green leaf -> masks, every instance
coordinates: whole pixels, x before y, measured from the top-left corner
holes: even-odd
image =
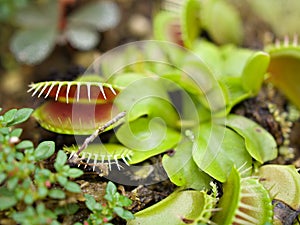
[[[199,132],[199,137],[195,137],[195,142],[193,148],[193,158],[198,167],[205,172],[217,180],[221,182],[225,182],[231,170],[234,165],[238,168],[242,167],[245,168],[252,168],[252,159],[247,150],[244,141],[242,137],[233,131],[223,126],[214,124],[207,123],[205,124],[201,124]]]
[[[286,204],[294,210],[298,211],[300,208],[300,175],[297,169],[294,165],[279,165],[271,164],[269,165],[264,165],[259,169],[259,173],[260,181],[269,193],[271,199],[275,199],[280,201]]]
[[[31,205],[34,201],[34,197],[32,192],[28,193],[26,193],[24,197],[24,201],[27,205]]]
[[[40,143],[35,150],[34,155],[36,160],[43,160],[48,158],[54,154],[55,150],[55,143],[52,141],[45,141],[41,143]]]
[[[119,23],[120,19],[120,12],[116,3],[111,1],[100,1],[96,2],[92,2],[81,7],[76,11],[70,15],[69,20],[71,22],[75,24],[79,24],[83,26],[88,26],[92,25],[100,31],[104,31],[114,27]]]
[[[79,169],[75,168],[70,168],[67,173],[68,173],[68,175],[69,177],[74,178],[80,177],[83,173],[83,171]]]
[[[113,182],[109,181],[107,184],[106,189],[106,194],[113,196],[115,195],[117,191],[117,187],[116,186]]]
[[[244,48],[240,48],[236,46],[232,45],[225,45],[220,49],[221,51],[221,55],[224,61],[222,72],[223,77],[229,76],[234,77],[241,77],[241,76],[246,65],[249,59],[254,53],[254,51],[249,49]]]
[[[123,214],[125,210],[121,207],[114,207],[113,210],[118,216],[122,217]]]
[[[60,171],[63,167],[67,161],[67,156],[65,152],[61,150],[60,150],[57,155],[56,160],[54,164],[55,169],[58,171]]]
[[[131,205],[132,203],[132,202],[128,197],[123,195],[119,195],[119,196],[118,200],[117,205],[122,207],[124,206],[126,207]]]
[[[210,36],[213,40],[219,44],[233,43],[238,45],[242,42],[243,38],[243,30],[242,21],[240,17],[239,12],[231,5],[225,1],[204,1],[202,5],[200,14],[201,18],[201,22],[203,22],[203,26],[208,32]]]
[[[163,166],[167,173],[171,181],[178,186],[182,186],[186,188],[191,188],[197,190],[210,189],[210,182],[212,178],[200,169],[194,161],[192,157],[193,143],[188,140],[183,140],[174,150],[174,154],[170,156],[167,154],[164,155],[162,160]]]
[[[121,207],[114,207],[113,210],[118,216],[126,220],[130,220],[134,218],[133,214],[130,212]]]
[[[222,74],[224,59],[221,53],[221,48],[211,42],[207,41],[201,39],[201,40],[196,42],[193,48],[193,52],[202,59],[212,71],[216,78],[220,78]]]
[[[19,10],[17,12],[14,18],[14,23],[15,21],[19,28],[20,27],[28,29],[32,28],[45,27],[49,27],[57,25],[59,17],[59,10],[56,9],[60,6],[57,5],[60,4],[56,1],[48,1],[44,2],[41,4],[28,4],[29,2],[27,1],[27,5]]]
[[[67,28],[66,33],[68,40],[73,47],[76,48],[80,50],[89,50],[93,48],[98,44],[99,40],[99,35],[96,31],[89,27],[82,26],[78,26],[70,24]]]
[[[58,174],[57,176],[57,180],[62,187],[64,187],[68,181],[67,177],[63,176]]]
[[[85,203],[88,209],[91,209],[89,210],[94,211],[95,207],[95,206],[97,203],[93,196],[92,196],[88,194],[84,194],[85,199],[86,199]]]
[[[32,149],[34,146],[32,142],[28,140],[25,140],[21,142],[16,145],[16,149]]]
[[[20,179],[16,176],[12,177],[7,181],[7,186],[8,190],[14,190],[18,184],[19,180]]]
[[[33,111],[33,109],[29,108],[21,108],[23,109],[19,109],[14,115],[14,119],[6,125],[9,126],[13,126],[24,122],[29,118]]]
[[[63,199],[67,196],[66,195],[63,190],[57,189],[51,189],[48,194],[51,198],[58,199]]]
[[[180,133],[168,127],[158,118],[141,118],[129,123],[125,123],[116,131],[116,136],[121,143],[134,152],[129,163],[135,163],[140,162],[150,157],[161,153],[175,146],[179,142],[181,137]]]
[[[1,183],[6,179],[7,175],[5,172],[1,172],[0,175],[0,183]]]
[[[3,115],[3,122],[7,123],[11,123],[14,119],[14,117],[17,111],[17,109],[12,109],[8,111]]]
[[[58,215],[72,215],[78,211],[79,207],[79,205],[75,203],[70,203],[72,204],[69,204],[61,206],[55,208],[55,214]]]
[[[47,189],[49,188],[43,187],[39,187],[38,189],[38,193],[40,197],[44,197],[47,196],[49,190]]]
[[[246,148],[250,155],[259,162],[262,163],[275,159],[277,156],[277,144],[272,135],[259,125],[253,121],[242,116],[234,115],[233,114],[228,116],[227,120],[226,125],[235,131],[244,138]]]
[[[1,127],[0,129],[0,133],[4,134],[5,135],[9,134],[10,131],[8,127]]]
[[[17,200],[15,196],[13,191],[9,191],[8,189],[4,187],[0,187],[0,210],[5,210],[10,208],[14,206],[17,202]]]
[[[149,207],[134,214],[135,219],[128,221],[127,225],[136,225],[140,224],[147,225],[160,224],[181,225],[186,224],[181,220],[184,218],[194,221],[195,220],[202,215],[202,210],[204,211],[206,206],[205,203],[206,193],[192,190],[187,191],[175,192],[170,195],[161,201]]]
[[[144,116],[147,116],[153,118],[158,118],[164,121],[168,126],[173,127],[177,127],[177,123],[179,120],[178,114],[175,109],[161,80],[159,79],[153,79],[153,77],[143,77],[143,78],[136,80],[128,85],[126,88],[119,93],[114,102],[121,111],[126,111],[128,120],[130,122]]]
[[[21,128],[17,128],[13,130],[10,135],[12,137],[20,137],[23,131],[23,129]]]
[[[64,187],[65,189],[71,192],[75,193],[79,193],[81,192],[81,188],[80,187],[77,183],[69,181],[68,181]]]
[[[241,81],[242,83],[243,88],[247,91],[251,92],[253,94],[258,94],[259,91],[264,80],[267,69],[269,65],[270,59],[270,57],[267,53],[259,51],[259,52],[254,53],[248,60],[244,68]]]
[[[126,220],[129,221],[127,220],[131,220],[135,218],[133,214],[129,211],[128,210],[124,210],[124,211],[121,217]]]
[[[44,26],[46,27],[23,30],[21,30],[15,33],[11,40],[10,47],[11,50],[14,54],[18,61],[28,64],[37,64],[44,60],[51,52],[55,45],[55,38],[57,33],[56,27]]]
[[[181,20],[181,27],[182,37],[185,47],[192,48],[195,41],[198,37],[200,33],[200,9],[201,5],[199,0],[185,0],[183,7],[182,5]]]

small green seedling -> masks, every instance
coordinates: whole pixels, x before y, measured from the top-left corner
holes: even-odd
[[[116,187],[113,183],[109,181],[106,187],[106,193],[104,199],[108,202],[100,204],[96,201],[93,196],[85,193],[86,205],[91,212],[92,212],[89,217],[84,224],[95,225],[112,225],[111,220],[118,216],[125,220],[132,220],[134,217],[132,213],[124,208],[131,205],[132,201],[125,196],[118,193]]]
[[[0,209],[5,217],[0,219],[0,223],[5,223],[1,220],[6,219],[13,223],[15,222],[26,225],[33,224],[59,224],[57,220],[59,215],[64,214],[73,214],[78,210],[78,206],[68,202],[68,198],[74,193],[81,193],[80,186],[70,179],[80,177],[83,173],[80,169],[72,168],[65,164],[68,156],[62,151],[58,152],[54,165],[55,172],[45,167],[43,160],[47,159],[53,155],[55,151],[55,144],[51,141],[47,141],[41,142],[35,149],[32,142],[28,140],[19,140],[23,129],[12,127],[24,122],[28,119],[33,110],[28,108],[21,109],[12,109],[0,116],[0,157],[1,161],[0,166]],[[50,205],[46,204],[50,199],[54,202]]]

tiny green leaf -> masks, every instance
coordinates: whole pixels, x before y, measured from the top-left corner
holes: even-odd
[[[32,142],[28,140],[25,140],[16,145],[16,149],[30,149],[34,147]]]
[[[48,194],[51,198],[58,199],[64,199],[66,195],[65,194],[63,190],[57,189],[54,189],[50,190]]]
[[[124,210],[124,211],[121,217],[126,220],[131,220],[135,218],[133,214],[129,211],[128,210]]]
[[[70,24],[67,29],[66,34],[71,45],[76,48],[80,50],[89,50],[93,48],[98,44],[99,40],[99,35],[95,28],[94,30],[87,26],[78,25],[80,26],[78,26]]]
[[[72,204],[69,204],[61,206],[55,208],[55,214],[58,215],[72,215],[77,212],[79,208],[78,204],[74,203],[75,204],[70,203]]]
[[[18,184],[19,180],[20,179],[16,176],[12,177],[7,181],[7,186],[8,190],[14,190]]]
[[[85,5],[70,15],[69,21],[75,24],[84,24],[88,27],[89,26],[93,26],[99,30],[100,31],[104,31],[111,28],[115,26],[119,23],[120,19],[120,12],[116,3],[112,1],[98,1],[85,4]]]
[[[20,137],[21,133],[22,135],[23,129],[21,128],[17,128],[13,130],[10,135],[12,137]]]
[[[14,115],[14,119],[6,125],[11,126],[13,126],[17,124],[23,123],[24,122],[29,118],[33,111],[33,109],[29,108],[21,108],[23,109],[19,109]]]
[[[66,190],[67,190],[74,193],[79,193],[81,192],[81,188],[80,187],[77,183],[70,181],[69,181],[64,185],[66,186],[64,186]]]
[[[277,145],[274,137],[263,128],[253,121],[244,117],[232,114],[228,116],[226,125],[235,131],[244,138],[246,148],[250,155],[259,162],[262,163],[275,159],[277,156]]]
[[[57,180],[62,187],[64,187],[68,181],[67,177],[61,175],[57,175]]]
[[[0,129],[0,133],[4,134],[5,135],[9,134],[9,128],[7,127],[1,127]]]
[[[17,109],[12,109],[8,111],[3,115],[3,121],[7,123],[11,123],[14,119],[14,117],[17,111]]]
[[[249,58],[244,68],[241,81],[242,83],[243,88],[247,91],[249,91],[253,94],[257,94],[259,91],[265,77],[266,71],[269,65],[270,59],[270,55],[264,52],[256,52]]]
[[[114,183],[110,181],[107,183],[106,190],[106,194],[108,194],[112,196],[117,192],[117,189]]]
[[[43,186],[38,188],[38,194],[41,196],[39,197],[43,197],[47,196],[48,192],[48,188],[47,188]]]
[[[3,187],[1,187],[0,190],[0,210],[4,210],[9,209],[9,208],[14,206],[17,202],[17,200],[13,192],[8,190],[7,188]]]
[[[119,195],[118,201],[117,204],[119,206],[130,206],[132,203],[132,201],[127,197],[123,195]]]
[[[117,215],[123,218],[124,217],[122,217],[125,210],[121,207],[114,207],[113,210]]]
[[[35,150],[35,151],[34,155],[36,160],[43,160],[48,158],[54,154],[55,148],[55,143],[52,141],[45,141],[41,143],[40,143]]]
[[[34,198],[33,193],[30,192],[30,193],[25,194],[24,198],[24,202],[28,205],[30,205],[34,202]]]
[[[28,64],[35,64],[39,63],[47,57],[50,53],[55,45],[55,39],[57,32],[56,27],[46,26],[45,27],[23,30],[21,30],[15,33],[15,34],[11,40],[10,48],[16,57],[18,61]]]
[[[68,171],[68,176],[72,178],[76,178],[81,176],[83,173],[83,171],[79,169],[75,168],[70,168]]]
[[[57,171],[61,170],[67,161],[67,157],[66,153],[63,152],[65,151],[60,150],[57,155],[56,160],[54,164],[54,166]]]
[[[90,194],[85,194],[84,196],[86,200],[85,203],[89,210],[90,209],[92,212],[95,208],[95,206],[97,203],[93,196],[89,195]]]

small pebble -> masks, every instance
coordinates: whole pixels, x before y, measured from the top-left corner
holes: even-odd
[[[151,32],[151,26],[150,22],[145,16],[138,14],[133,14],[129,19],[128,24],[128,28],[130,33],[135,36],[139,38],[143,38],[148,36]]]

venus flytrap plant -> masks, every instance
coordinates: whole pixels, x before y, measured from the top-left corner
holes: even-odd
[[[159,15],[157,20],[175,26],[180,35],[176,34],[174,39],[169,39],[169,29],[159,34],[159,38],[171,40],[189,47],[205,62],[194,60],[187,53],[172,48],[164,49],[160,56],[149,47],[144,52],[137,48],[130,48],[120,60],[131,64],[120,70],[117,63],[118,73],[113,70],[101,70],[108,77],[112,71],[116,73],[103,84],[103,80],[94,82],[107,87],[111,86],[117,93],[111,100],[120,111],[126,111],[126,116],[107,144],[89,144],[78,156],[81,161],[95,168],[106,163],[110,168],[113,163],[122,168],[117,160],[121,159],[128,165],[141,162],[155,155],[163,153],[170,149],[163,157],[162,163],[171,181],[183,189],[191,188],[195,190],[177,192],[155,205],[136,214],[136,218],[127,224],[151,224],[153,220],[160,221],[167,216],[170,220],[170,224],[223,224],[260,224],[264,225],[272,222],[272,211],[271,200],[265,188],[252,176],[254,169],[277,156],[276,142],[272,136],[258,124],[244,117],[230,114],[232,108],[240,102],[257,94],[266,76],[271,56],[265,52],[239,48],[229,45],[219,47],[202,40],[196,41],[200,26],[192,27],[199,18],[192,5],[198,6],[199,1],[187,1],[182,18],[169,12]],[[207,192],[213,179],[223,183],[223,195],[219,193],[220,202],[207,204],[210,197]],[[74,88],[71,81],[61,85],[67,89],[61,93],[58,87],[54,94],[62,105],[73,104],[68,93]],[[174,100],[168,96],[177,91],[184,92],[181,103],[183,113],[179,116],[173,106]],[[171,65],[156,66],[154,62],[147,62],[147,55],[158,55],[157,60],[166,59]],[[202,80],[197,84],[187,75],[194,70],[203,72]],[[46,94],[46,86],[33,86],[37,94]],[[80,147],[65,147],[66,151],[71,152],[71,159]],[[85,86],[86,96],[92,96],[94,92],[78,81],[77,86]],[[190,112],[187,102],[188,98],[194,105],[197,112]],[[86,97],[79,96],[78,101],[84,104],[90,104]],[[129,59],[131,55],[138,55],[138,61],[135,65]],[[93,105],[107,104],[108,100],[101,101],[96,100]],[[187,137],[179,133],[180,128],[188,133]],[[225,103],[220,101],[218,93],[225,97]],[[235,168],[247,168],[239,171]],[[189,27],[181,28],[182,24]],[[195,207],[202,209],[195,211]],[[98,211],[102,210],[97,205]],[[98,129],[99,125],[93,128]]]
[[[244,49],[229,45],[218,47],[204,40],[200,40],[195,44],[194,51],[212,70],[223,87],[224,95],[227,96],[227,111],[229,112],[234,105],[246,99],[257,95],[265,79],[270,59],[270,57],[267,53],[260,51],[255,51],[248,49]]]
[[[299,69],[300,63],[299,59],[300,55],[300,48],[298,44],[298,38],[295,34],[294,39],[290,41],[289,37],[286,35],[283,41],[277,40],[275,44],[271,45],[265,47],[265,51],[270,54],[270,64],[268,68],[268,82],[271,82],[273,84],[289,98],[289,100],[299,108],[300,108],[300,104],[298,96],[299,96],[299,88],[298,90],[299,78],[297,72]]]

